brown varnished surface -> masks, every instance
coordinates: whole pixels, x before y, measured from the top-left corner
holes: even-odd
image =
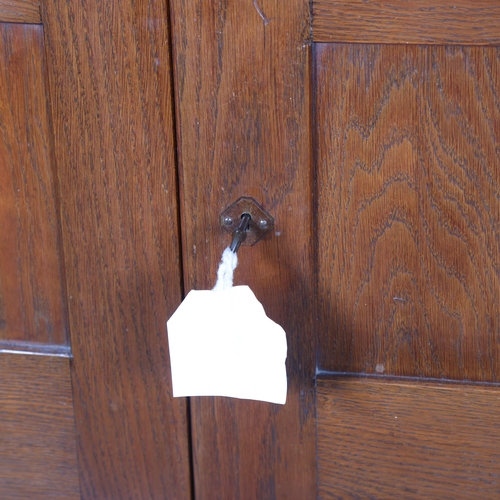
[[[53,177],[53,146],[49,123],[45,76],[42,27],[0,23],[0,343],[4,344],[8,341],[41,344],[67,344],[62,285],[55,192]]]
[[[500,377],[500,213],[498,144],[500,117],[498,98],[500,87],[500,51],[496,48],[464,48],[343,45],[318,45],[316,55],[318,162],[319,280],[320,329],[319,362],[320,370],[395,374],[497,382]]]
[[[252,247],[241,247],[239,251],[240,264],[235,273],[235,284],[249,284],[270,317],[282,325],[287,333],[289,352],[287,364],[289,379],[288,399],[285,406],[220,398],[195,398],[191,401],[196,495],[199,499],[221,498],[302,499],[315,497],[315,427],[312,407],[314,366],[313,332],[311,328],[313,284],[312,280],[310,149],[310,89],[308,69],[309,6],[307,1],[277,2],[215,2],[174,0],[172,4],[180,162],[181,208],[186,290],[213,288],[222,250],[230,243],[230,237],[219,225],[219,213],[242,195],[253,196],[276,219],[274,232]]]
[[[158,0],[139,2],[91,2],[47,0],[42,5],[61,203],[62,232],[66,269],[72,349],[74,360],[72,370],[77,438],[82,496],[86,499],[157,498],[190,498],[186,402],[171,398],[169,358],[165,322],[181,301],[180,269],[170,76],[168,19],[165,2]]]
[[[500,3],[496,0],[395,0],[385,1],[363,0],[313,0],[312,7],[313,41],[317,42],[376,43],[407,44],[448,44],[493,45],[500,43]]]
[[[464,385],[366,379],[339,378],[318,381],[317,402],[318,434],[318,475],[319,499],[340,498],[415,499],[428,498],[451,499],[497,499],[500,495],[500,460],[498,415],[500,411],[500,387],[492,386]]]
[[[40,12],[40,2],[37,0],[0,0],[0,23],[16,23],[39,24],[41,23]]]
[[[68,358],[34,355],[0,353],[0,437],[0,498],[12,500],[39,499],[80,499],[79,491],[74,419]]]

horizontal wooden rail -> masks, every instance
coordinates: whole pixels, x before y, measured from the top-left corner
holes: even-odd
[[[10,23],[41,24],[40,8],[40,4],[38,0],[0,0],[0,22]]]
[[[370,43],[411,44],[440,44],[495,45],[500,43],[500,2],[496,0],[391,0],[387,1],[365,0],[313,0],[313,42]]]

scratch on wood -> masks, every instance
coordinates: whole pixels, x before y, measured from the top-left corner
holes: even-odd
[[[271,19],[267,18],[266,16],[260,7],[257,1],[258,0],[253,0],[253,3],[255,8],[260,16],[263,20],[264,21],[264,25],[268,25]]]

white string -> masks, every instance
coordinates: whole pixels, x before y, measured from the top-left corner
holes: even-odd
[[[217,281],[215,287],[212,289],[215,291],[219,291],[228,289],[233,286],[233,274],[236,267],[238,263],[238,259],[236,253],[231,251],[228,246],[223,252],[221,262],[217,274]]]

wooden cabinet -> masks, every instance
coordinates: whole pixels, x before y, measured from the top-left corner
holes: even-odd
[[[15,401],[11,381],[29,365],[28,390],[37,378],[66,395],[56,410],[73,445],[61,457],[78,457],[79,486],[68,486],[83,498],[309,499],[316,498],[466,498],[478,491],[483,499],[500,495],[497,414],[500,407],[500,197],[499,193],[500,79],[500,10],[495,0],[441,2],[296,0],[286,2],[193,0],[101,2],[42,0],[39,10],[9,2],[2,24],[1,182],[1,248],[0,285],[0,339],[5,369],[5,401]],[[172,399],[165,322],[189,289],[212,288],[220,255],[230,238],[219,225],[219,212],[241,196],[253,196],[275,217],[275,230],[254,247],[241,247],[235,283],[250,285],[272,319],[287,331],[289,391],[286,406],[223,398]],[[0,493],[15,498],[5,465],[11,455],[24,482],[19,455],[0,453]],[[26,390],[31,399],[30,422],[35,422],[40,393]],[[10,351],[30,351],[50,357],[42,364]],[[60,413],[68,403],[69,368],[71,373],[73,411]],[[52,331],[42,320],[41,309],[54,317]],[[38,479],[48,473],[48,463],[38,462]],[[74,416],[76,431],[73,442],[68,424]],[[22,410],[11,403],[9,418]]]

